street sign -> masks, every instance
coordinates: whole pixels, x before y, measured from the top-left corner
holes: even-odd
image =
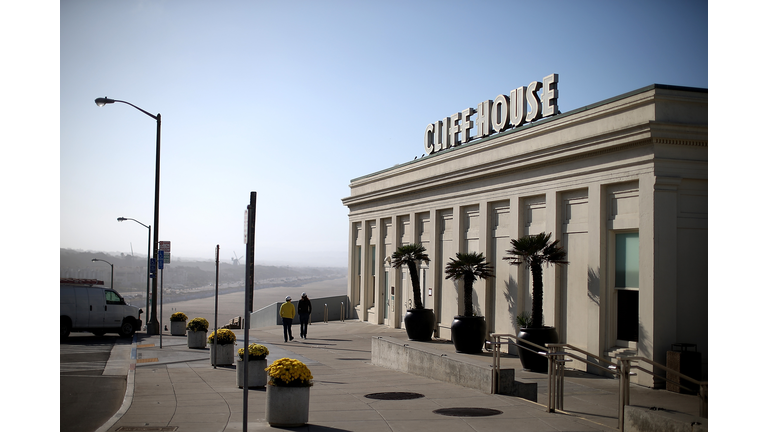
[[[165,254],[164,250],[159,250],[158,253],[158,268],[162,270],[164,269],[165,255]]]
[[[159,251],[165,252],[164,253],[164,258],[160,260],[162,260],[165,264],[167,264],[171,262],[171,242],[169,241],[159,241]]]
[[[156,271],[155,273],[156,266],[156,262],[155,258],[150,258],[150,278],[155,278],[155,277]]]

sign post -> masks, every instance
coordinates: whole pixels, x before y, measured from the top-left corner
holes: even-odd
[[[256,204],[257,192],[253,191],[250,194],[250,203],[247,208],[246,237],[246,242],[245,309],[244,338],[243,383],[243,431],[247,432],[248,394],[248,384],[249,338],[250,317],[253,307],[254,269],[255,217],[256,219]]]
[[[158,252],[158,267],[160,271],[160,327],[159,331],[160,337],[160,348],[163,349],[163,298],[163,273],[165,258],[164,259],[165,251],[161,249]]]
[[[214,316],[214,338],[213,365],[214,369],[217,369],[217,354],[218,350],[216,349],[217,339],[217,331],[218,327],[217,323],[218,315],[218,293],[219,271],[219,246],[217,244],[215,254],[215,305]]]

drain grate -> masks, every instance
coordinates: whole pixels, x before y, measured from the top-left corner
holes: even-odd
[[[381,400],[405,400],[416,399],[424,397],[423,394],[408,392],[385,392],[381,393],[374,393],[365,395],[366,398]]]
[[[458,408],[446,408],[434,410],[433,413],[449,416],[462,417],[477,417],[498,415],[504,413],[498,410],[485,408],[460,407]]]

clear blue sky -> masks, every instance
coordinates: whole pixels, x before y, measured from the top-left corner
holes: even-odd
[[[424,128],[430,123],[553,73],[559,73],[560,111],[565,112],[655,83],[708,88],[707,2],[697,1],[620,2],[598,1],[554,1],[539,5],[520,1],[398,1],[376,2],[344,1],[237,2],[68,0],[60,4],[60,247],[98,251],[146,254],[147,230],[132,222],[117,223],[119,215],[153,223],[155,120],[125,104],[96,107],[95,97],[122,99],[162,117],[160,240],[172,241],[172,257],[213,259],[215,245],[221,245],[223,261],[244,254],[243,219],[250,191],[258,191],[256,260],[296,265],[347,265],[348,212],[340,200],[349,195],[349,180],[422,156]]]

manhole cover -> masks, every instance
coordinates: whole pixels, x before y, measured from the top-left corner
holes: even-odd
[[[385,392],[379,393],[368,394],[364,396],[367,398],[382,400],[405,400],[416,399],[424,397],[423,394],[407,392]]]
[[[137,432],[160,432],[167,431],[169,432],[178,430],[178,427],[174,426],[156,427],[132,427],[122,426],[115,430],[121,432],[126,432],[130,431]]]
[[[458,408],[446,408],[435,410],[434,409],[433,413],[449,416],[464,417],[476,417],[497,415],[502,414],[502,411],[497,410],[493,409],[481,408],[474,408],[460,407]]]

